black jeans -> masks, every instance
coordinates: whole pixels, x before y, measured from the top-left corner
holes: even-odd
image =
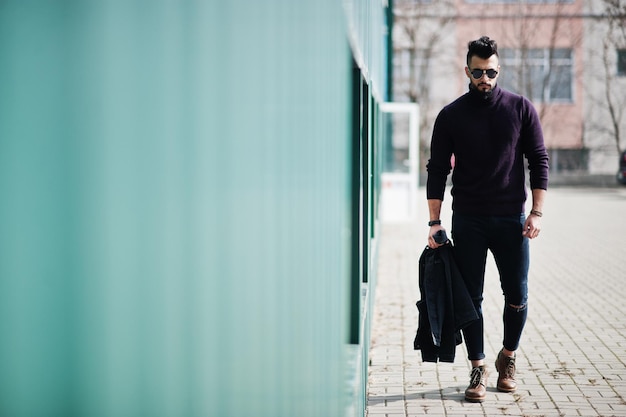
[[[498,269],[505,302],[503,317],[504,325],[504,337],[503,344],[506,349],[517,350],[527,315],[529,255],[529,240],[521,234],[525,220],[524,214],[511,216],[477,216],[454,213],[452,221],[452,237],[455,248],[455,258],[480,318],[463,330],[469,360],[485,359],[482,308],[485,268],[488,249],[492,253]]]

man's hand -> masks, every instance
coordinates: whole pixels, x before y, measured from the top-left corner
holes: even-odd
[[[527,218],[524,224],[523,229],[523,236],[527,237],[531,239],[538,237],[541,230],[541,218],[531,213]]]
[[[430,227],[428,239],[428,246],[433,249],[434,249],[444,245],[443,244],[439,244],[434,240],[434,236],[438,231],[443,230],[445,233],[445,228],[444,228],[440,225],[434,225]]]
[[[532,239],[538,237],[541,230],[541,219],[542,213],[541,213],[544,203],[546,195],[546,190],[537,188],[532,190],[532,198],[533,200],[532,209],[524,224],[523,229],[523,236]]]

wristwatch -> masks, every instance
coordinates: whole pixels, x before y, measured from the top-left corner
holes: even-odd
[[[431,220],[433,221],[429,221],[428,224],[429,227],[436,225],[441,225],[441,220]]]

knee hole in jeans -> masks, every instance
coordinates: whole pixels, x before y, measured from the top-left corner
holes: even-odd
[[[527,306],[526,304],[520,305],[508,304],[507,307],[508,308],[515,311],[515,312],[519,312],[525,310]]]

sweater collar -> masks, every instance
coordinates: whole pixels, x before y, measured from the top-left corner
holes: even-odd
[[[472,99],[478,103],[490,104],[494,103],[501,93],[500,87],[496,84],[490,92],[486,94],[477,90],[470,83],[469,90],[469,95]]]

